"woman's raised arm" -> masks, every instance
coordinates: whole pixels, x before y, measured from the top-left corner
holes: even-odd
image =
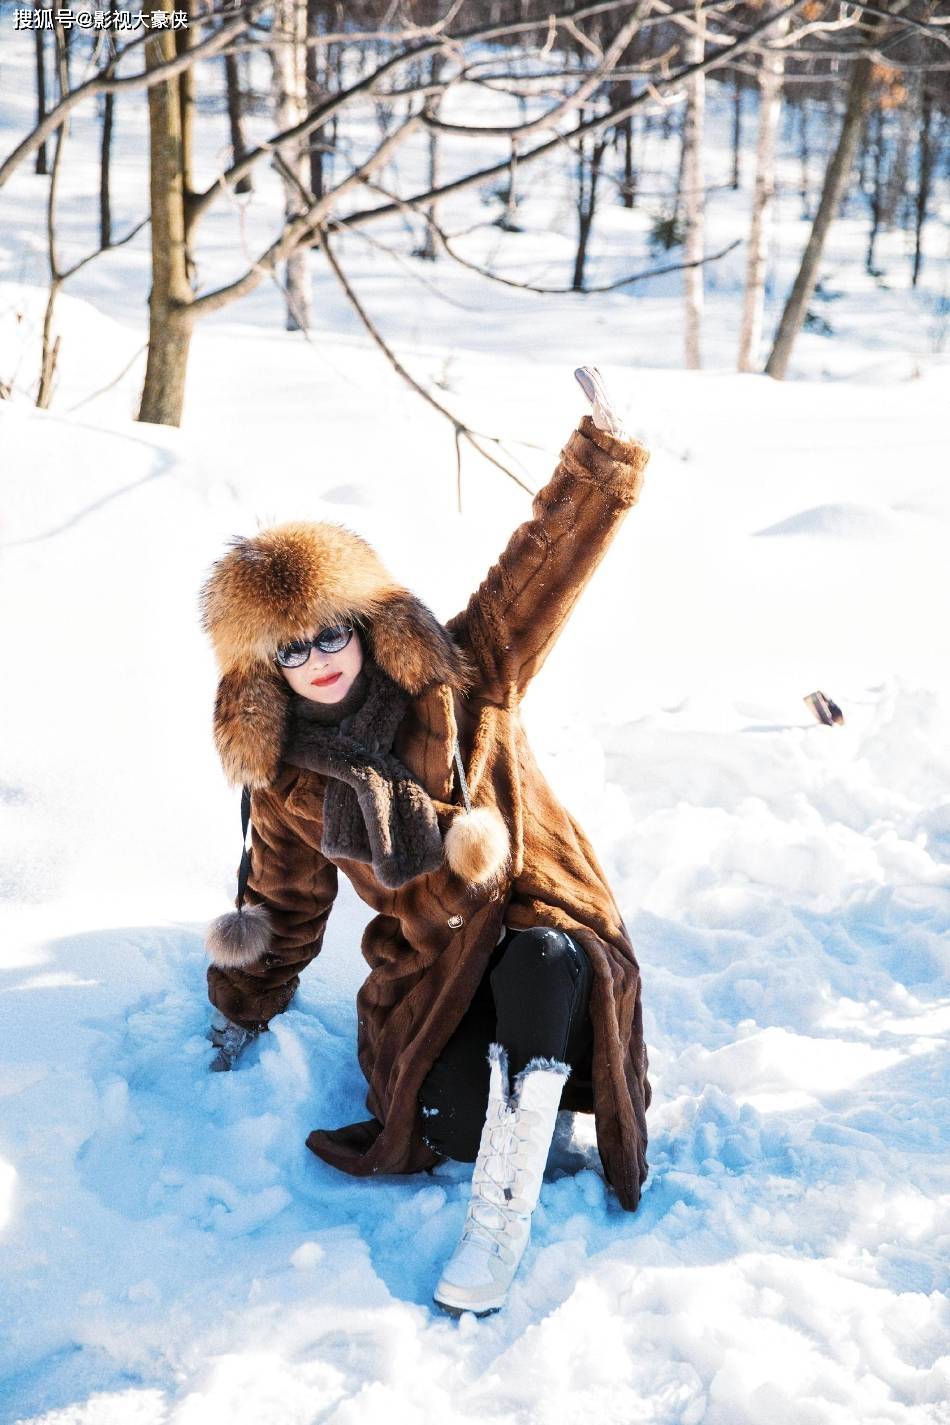
[[[532,516],[514,531],[508,545],[470,600],[465,611],[447,624],[451,632],[469,645],[492,697],[502,702],[519,699],[542,664],[629,509],[638,500],[649,453],[639,442],[616,437],[598,428],[592,416],[585,416],[563,449],[552,479],[533,497]]]

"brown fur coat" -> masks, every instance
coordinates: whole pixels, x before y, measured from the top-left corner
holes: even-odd
[[[247,896],[255,932],[239,945],[211,937],[208,978],[211,1001],[236,1023],[261,1027],[289,1004],[302,970],[320,950],[341,869],[375,914],[363,933],[362,952],[371,970],[358,995],[358,1058],[368,1083],[370,1121],[311,1133],[307,1144],[326,1162],[354,1175],[415,1172],[438,1161],[422,1140],[417,1091],[472,1000],[502,927],[548,925],[566,930],[585,948],[595,973],[590,1010],[595,1038],[590,1083],[571,1075],[561,1106],[595,1113],[598,1146],[608,1179],[625,1209],[635,1209],[646,1172],[647,1059],[642,1032],[639,968],[624,923],[589,841],[546,783],[532,756],[519,715],[519,702],[639,492],[648,454],[642,446],[606,435],[587,416],[565,446],[556,471],[463,612],[444,625],[388,574],[370,547],[349,531],[326,525],[286,525],[240,542],[215,566],[204,592],[204,618],[223,670],[215,710],[215,738],[228,776],[252,787],[252,864]],[[500,819],[509,839],[506,853],[487,880],[467,876],[464,853],[392,890],[380,882],[368,862],[321,852],[326,776],[285,762],[289,689],[272,660],[276,645],[344,617],[357,618],[368,632],[374,661],[409,697],[391,751],[430,797],[444,839],[460,813],[461,795],[452,766],[457,735],[476,817]]]

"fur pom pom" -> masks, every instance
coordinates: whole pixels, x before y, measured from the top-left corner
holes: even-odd
[[[259,961],[270,947],[272,930],[270,917],[265,906],[255,905],[222,915],[209,925],[206,937],[206,950],[213,963],[223,969],[243,969]]]
[[[509,836],[501,815],[492,807],[476,807],[470,812],[464,812],[455,817],[444,838],[445,859],[451,870],[461,878],[474,884],[490,882],[498,876],[508,862],[510,851]]]

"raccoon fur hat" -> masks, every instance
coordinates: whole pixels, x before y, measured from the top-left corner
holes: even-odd
[[[214,648],[220,674],[214,714],[214,737],[228,781],[256,788],[270,784],[278,770],[290,692],[273,658],[279,646],[341,621],[352,621],[369,635],[371,656],[390,678],[414,697],[434,683],[445,682],[463,691],[471,680],[471,668],[463,652],[422,601],[393,579],[373,549],[362,538],[345,527],[327,523],[295,522],[271,527],[254,536],[232,540],[230,551],[215,563],[201,593],[202,624]]]

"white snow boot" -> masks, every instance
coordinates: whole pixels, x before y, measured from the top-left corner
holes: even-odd
[[[498,1310],[503,1304],[530,1237],[531,1214],[536,1206],[556,1122],[560,1099],[571,1067],[556,1060],[533,1058],[520,1073],[509,1095],[507,1054],[501,1046],[493,1043],[489,1048],[490,1082],[487,1112],[473,1173],[471,1197],[459,1244],[444,1269],[434,1293],[434,1303],[453,1316],[468,1310],[481,1317]]]

